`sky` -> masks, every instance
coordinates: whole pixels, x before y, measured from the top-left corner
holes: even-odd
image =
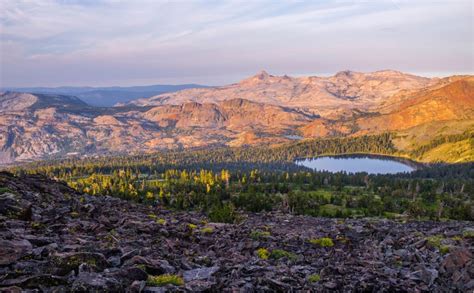
[[[420,0],[398,1],[286,1],[280,0],[256,1],[167,1],[137,0],[133,1],[89,0],[0,0],[0,87],[53,86],[94,86],[198,83],[212,85],[232,83],[263,69],[274,75],[329,75],[342,70],[350,70],[366,72],[387,69],[392,69],[428,76],[444,76],[452,74],[472,74],[474,70],[474,0],[424,1]]]

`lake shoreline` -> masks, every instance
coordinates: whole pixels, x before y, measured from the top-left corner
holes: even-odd
[[[314,170],[321,171],[327,171],[336,173],[339,172],[346,172],[351,173],[366,172],[370,174],[385,174],[376,172],[372,173],[368,171],[350,171],[344,170],[336,171],[324,170],[326,169],[319,170],[314,167],[307,166],[302,162],[309,160],[314,160],[326,158],[341,159],[368,159],[395,162],[402,164],[413,169],[413,170],[407,172],[409,173],[423,169],[429,166],[429,164],[420,163],[404,157],[400,157],[391,155],[381,154],[355,153],[348,153],[344,154],[323,154],[318,156],[304,157],[298,157],[292,162],[297,165],[306,167]],[[406,172],[405,170],[401,172]]]

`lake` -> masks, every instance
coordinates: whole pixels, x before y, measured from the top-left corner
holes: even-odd
[[[391,174],[403,172],[410,172],[416,170],[415,167],[394,158],[378,156],[361,156],[332,156],[312,158],[303,159],[294,161],[297,165],[304,166],[319,171],[340,172],[344,171],[348,173],[365,172],[372,174]]]

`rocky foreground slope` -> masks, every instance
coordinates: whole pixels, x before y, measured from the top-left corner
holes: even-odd
[[[192,212],[177,212],[137,204],[110,197],[96,197],[78,194],[63,184],[51,181],[41,176],[15,177],[7,173],[0,173],[0,292],[18,292],[29,289],[46,292],[78,292],[101,291],[119,292],[212,291],[216,292],[235,291],[247,292],[284,291],[312,291],[429,292],[468,291],[474,289],[474,275],[473,256],[474,251],[473,224],[468,222],[410,222],[406,223],[373,219],[344,220],[316,218],[273,213],[243,215],[241,224],[226,224],[208,223],[204,215]],[[168,273],[177,285],[158,286],[151,276],[159,276]]]

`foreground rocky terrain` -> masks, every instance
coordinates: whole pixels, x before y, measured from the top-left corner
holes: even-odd
[[[97,197],[79,194],[65,185],[36,175],[18,178],[4,172],[0,176],[0,291],[9,292],[32,290],[47,292],[79,292],[102,291],[118,292],[215,291],[267,292],[274,291],[331,291],[350,292],[354,291],[387,292],[468,292],[474,290],[474,225],[470,222],[400,222],[376,219],[325,219],[275,213],[259,214],[242,214],[240,224],[209,223],[205,215],[194,212],[179,212],[141,205],[110,197]],[[162,278],[172,279],[176,285],[166,284]]]
[[[351,136],[389,132],[396,133],[399,139],[394,142],[400,151],[411,151],[440,137],[474,132],[474,76],[454,76],[446,78],[426,78],[389,70],[366,73],[343,71],[331,77],[301,77],[275,76],[262,72],[233,85],[211,88],[190,89],[139,100],[119,107],[93,107],[73,96],[19,93],[12,92],[0,93],[0,165],[25,161],[62,158],[74,155],[109,155],[154,152],[160,150],[182,148],[199,148],[213,146],[238,146],[262,144],[274,144],[308,138]],[[465,150],[442,156],[446,151],[436,150],[424,158],[413,158],[429,162],[441,161],[454,162],[471,161],[474,156],[470,141],[466,139],[455,145],[445,146],[446,149]]]

